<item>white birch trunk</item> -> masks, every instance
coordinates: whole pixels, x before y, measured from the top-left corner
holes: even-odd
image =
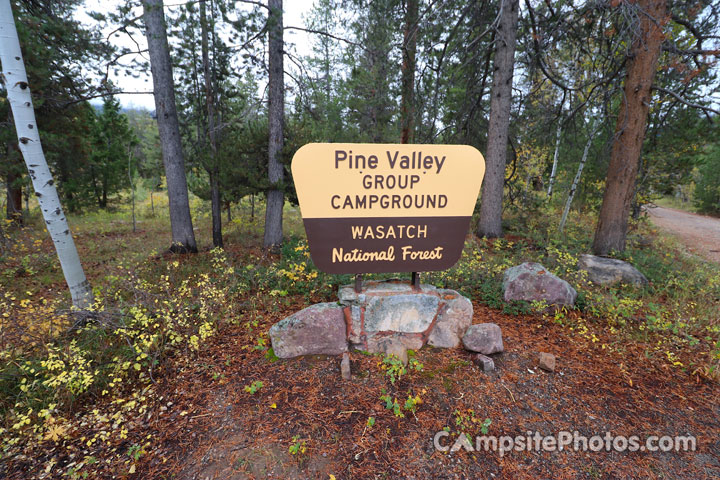
[[[2,66],[2,78],[14,118],[20,149],[23,156],[49,233],[55,246],[62,269],[69,288],[74,306],[84,310],[94,302],[91,287],[87,281],[50,172],[43,152],[32,103],[31,95],[11,7],[10,0],[0,0],[0,62]]]
[[[555,180],[557,169],[560,143],[561,139],[562,129],[562,113],[564,102],[561,106],[560,111],[561,112],[556,131],[556,141],[553,160],[553,163],[549,180],[549,184],[547,194],[548,198],[552,196],[553,188]]]
[[[559,227],[559,232],[562,233],[576,192],[587,158],[595,133],[595,132],[592,126],[591,130],[585,146],[581,160],[566,201]]]

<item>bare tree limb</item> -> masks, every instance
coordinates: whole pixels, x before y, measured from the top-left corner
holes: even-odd
[[[720,111],[716,110],[712,108],[691,102],[683,98],[677,93],[673,91],[657,86],[653,86],[652,89],[661,92],[665,93],[673,97],[681,103],[692,108],[700,109],[707,113],[708,112],[715,113],[716,115],[720,115]],[[708,116],[709,120],[712,118]]]
[[[65,103],[61,106],[65,107],[79,103],[96,98],[105,97],[121,94],[135,94],[140,95],[149,94],[151,95],[155,93],[152,91],[106,91],[106,92],[85,96],[76,99]]]
[[[297,30],[306,32],[325,36],[348,44],[365,49],[363,46],[356,42],[340,37],[336,36],[325,31],[307,28],[291,26],[285,26],[284,29],[287,30]]]

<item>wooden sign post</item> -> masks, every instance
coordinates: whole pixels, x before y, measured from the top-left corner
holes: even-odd
[[[451,268],[460,257],[485,170],[484,160],[480,152],[471,146],[457,145],[367,144],[315,144],[307,144],[297,151],[292,161],[292,171],[312,258],[318,268],[328,273],[341,274],[436,271]]]

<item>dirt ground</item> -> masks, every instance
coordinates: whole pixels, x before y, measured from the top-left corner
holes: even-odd
[[[646,209],[653,223],[659,227],[677,236],[688,248],[692,252],[713,262],[720,263],[720,219],[664,207],[655,206]]]
[[[163,374],[162,396],[174,402],[159,416],[154,416],[143,433],[153,436],[153,445],[134,478],[174,478],[188,480],[273,478],[278,479],[373,479],[377,478],[444,479],[487,478],[522,479],[632,479],[647,478],[690,479],[720,478],[720,400],[716,384],[706,383],[679,370],[653,364],[631,347],[607,344],[608,338],[589,339],[537,317],[509,316],[476,304],[473,323],[496,322],[503,330],[506,352],[494,356],[496,371],[483,374],[463,349],[423,349],[416,354],[425,370],[411,373],[392,385],[380,369],[377,357],[352,352],[352,381],[341,380],[338,358],[318,356],[270,362],[260,353],[244,348],[247,340],[241,327],[226,327],[209,350],[196,364],[179,365]],[[578,431],[582,435],[638,435],[644,442],[648,435],[693,435],[698,439],[696,452],[649,452],[533,451],[509,452],[503,456],[493,451],[442,453],[433,448],[433,435],[447,427],[451,443],[463,432],[476,438],[486,417],[492,421],[487,434],[515,436],[537,431],[546,436],[563,431]],[[414,414],[406,411],[404,418],[398,418],[379,400],[384,389],[402,404],[409,395],[421,395],[422,403]],[[558,369],[552,374],[538,368],[537,353],[541,350],[558,355]],[[308,448],[304,454],[291,455],[288,450],[294,436]],[[258,379],[265,384],[256,394],[248,394],[243,388]],[[267,326],[284,315],[277,311],[267,319]],[[367,426],[372,415],[376,424]]]

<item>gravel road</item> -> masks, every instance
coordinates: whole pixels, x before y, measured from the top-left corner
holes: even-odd
[[[720,263],[720,219],[663,207],[648,207],[647,211],[653,223],[657,226],[677,236],[688,248],[692,252],[716,263]]]

